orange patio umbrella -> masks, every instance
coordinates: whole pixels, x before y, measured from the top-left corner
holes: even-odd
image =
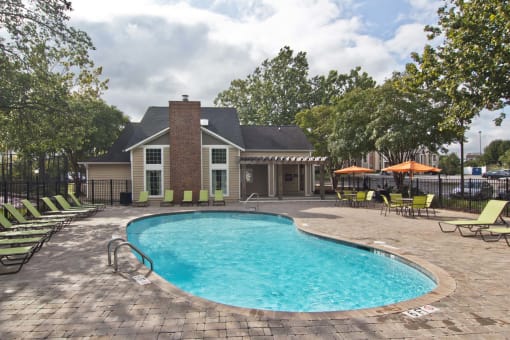
[[[352,184],[354,188],[354,174],[361,173],[370,173],[374,172],[374,170],[367,168],[355,166],[351,166],[346,168],[335,170],[334,173],[337,174],[352,174],[353,176]]]
[[[413,175],[414,173],[433,172],[441,172],[442,169],[430,166],[420,163],[413,161],[408,161],[401,163],[382,169],[382,171],[400,172],[402,173],[409,172],[411,184],[409,190],[409,196],[411,196],[412,185]]]
[[[335,170],[334,173],[337,174],[346,174],[365,173],[371,173],[375,171],[372,169],[361,167],[355,166],[351,166],[346,168]]]
[[[440,172],[443,170],[442,169],[430,166],[420,163],[413,161],[407,161],[402,163],[398,164],[382,169],[382,171],[401,172],[408,172],[412,175],[413,173],[432,172]]]

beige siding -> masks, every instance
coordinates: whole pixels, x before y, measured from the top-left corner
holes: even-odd
[[[139,195],[140,191],[144,190],[144,147],[138,147],[131,151],[132,166],[133,194],[133,199],[136,199]]]
[[[239,160],[240,150],[233,148],[229,148],[229,195],[228,199],[233,200],[240,200],[240,169]]]
[[[202,189],[205,189],[210,190],[210,172],[209,163],[210,159],[209,155],[210,149],[207,147],[202,147]]]
[[[87,173],[88,177],[87,182],[82,188],[83,191],[90,200],[93,195],[95,201],[109,202],[112,200],[117,202],[120,198],[120,192],[131,191],[130,182],[130,164],[89,164]]]
[[[167,133],[147,143],[146,145],[159,145],[157,146],[165,145],[169,145],[169,134]]]
[[[130,168],[130,164],[89,164],[87,173],[88,179],[95,180],[108,180],[112,179],[119,180],[131,180]]]

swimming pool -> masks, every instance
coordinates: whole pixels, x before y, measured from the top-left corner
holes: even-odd
[[[434,280],[420,271],[382,252],[363,247],[357,247],[309,235],[296,229],[292,219],[278,215],[257,213],[208,211],[157,215],[131,221],[127,229],[128,241],[140,248],[153,259],[156,273],[181,289],[199,297],[229,305],[266,310],[301,312],[338,311],[377,307],[415,298],[433,290],[436,286]]]

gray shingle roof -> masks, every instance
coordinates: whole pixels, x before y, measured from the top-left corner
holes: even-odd
[[[246,149],[257,150],[295,150],[306,151],[313,150],[313,146],[309,142],[301,129],[296,126],[241,126],[241,130],[243,135]]]
[[[222,137],[241,148],[248,150],[312,150],[313,148],[300,128],[296,126],[240,126],[236,110],[231,108],[201,107],[201,119],[208,119],[208,124],[205,128]],[[128,124],[106,155],[87,160],[86,162],[130,162],[129,152],[123,152],[128,148],[160,132],[169,126],[169,108],[150,106],[140,122]]]

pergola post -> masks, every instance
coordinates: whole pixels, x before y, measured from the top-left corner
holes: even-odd
[[[321,163],[319,168],[320,170],[320,196],[321,200],[324,200],[325,198],[325,192],[324,181],[325,183],[324,174],[324,165],[325,164]]]

